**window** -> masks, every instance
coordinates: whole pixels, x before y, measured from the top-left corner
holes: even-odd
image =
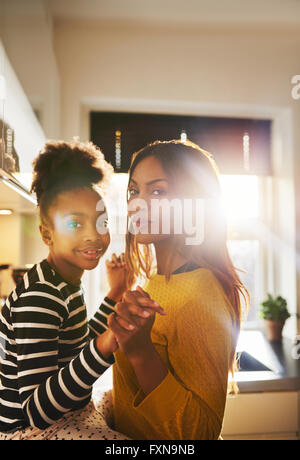
[[[221,174],[240,174],[271,175],[270,147],[271,121],[267,120],[215,117],[134,113],[96,112],[90,112],[90,139],[102,149],[107,159],[114,167],[116,171],[124,173],[128,171],[132,154],[147,144],[156,140],[185,139],[187,138],[213,154],[220,170]]]

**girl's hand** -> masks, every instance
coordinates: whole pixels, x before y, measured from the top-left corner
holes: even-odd
[[[107,296],[116,302],[120,300],[127,288],[126,282],[127,280],[127,272],[125,262],[125,256],[123,252],[118,258],[114,252],[111,260],[106,260],[106,266],[107,276],[110,288],[110,290]]]
[[[113,332],[120,349],[127,356],[129,360],[133,360],[142,354],[147,352],[153,348],[151,337],[151,331],[155,318],[156,313],[163,315],[167,314],[158,303],[152,300],[148,294],[138,287],[136,291],[126,291],[121,302],[117,303],[115,307],[115,312],[108,317],[108,326]],[[127,325],[130,324],[130,329]]]
[[[107,331],[97,337],[96,342],[96,346],[104,358],[105,359],[109,358],[109,356],[117,350],[118,346],[118,344],[112,331],[108,329]]]

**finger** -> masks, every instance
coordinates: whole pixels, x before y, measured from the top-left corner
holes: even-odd
[[[116,313],[113,313],[107,317],[107,323],[109,328],[114,334],[117,340],[119,336],[122,336],[126,331],[128,334],[128,330],[124,331],[126,330],[119,324],[119,321],[117,321],[117,317]]]
[[[133,322],[129,323],[124,318],[119,315],[117,315],[115,319],[122,328],[129,332],[130,332],[136,329],[136,325],[135,327],[132,323]]]
[[[143,290],[141,286],[138,285],[136,289],[137,289],[137,292],[144,296],[147,299],[152,300],[150,301],[154,303],[152,304],[149,303],[149,307],[152,308],[154,305],[154,307],[158,307],[159,311],[159,313],[165,315],[167,314],[165,310],[160,306],[160,304],[153,299],[151,299],[150,295],[145,291]]]
[[[133,304],[131,304],[124,302],[119,302],[115,307],[115,311],[116,311],[118,318],[119,316],[129,324],[139,327],[140,325],[138,318],[142,318],[144,319],[156,313],[155,311],[147,311],[147,308],[142,308]]]
[[[158,303],[153,300],[149,297],[147,297],[138,291],[136,290],[132,290],[134,291],[126,290],[124,294],[124,300],[127,302],[134,303],[138,303],[142,302],[146,304],[151,304],[158,305]]]
[[[114,267],[115,267],[115,263],[111,261],[107,260],[105,262],[107,267],[111,268]]]
[[[125,303],[121,302],[118,302],[115,306],[115,312],[117,316],[118,321],[120,319],[119,318],[123,320],[120,322],[122,326],[123,327],[128,330],[133,330],[138,325],[132,316],[129,310],[129,305]]]
[[[142,286],[137,286],[136,290],[146,297],[149,298],[151,298],[149,294],[140,287]]]
[[[123,296],[123,301],[126,302],[131,303],[142,308],[147,307],[153,308],[154,309],[159,313],[163,315],[167,315],[164,309],[155,301],[150,298],[147,298],[143,296],[136,291],[126,291],[124,295]]]
[[[116,264],[117,266],[118,262],[119,264],[118,259],[115,253],[113,253],[112,256],[112,262]]]
[[[134,305],[133,304],[129,304],[128,307],[127,306],[129,312],[132,317],[137,316],[137,317],[145,319],[155,315],[157,312],[158,314],[157,310],[147,307],[140,308],[142,307]]]
[[[115,266],[120,267],[122,266],[121,262],[120,257],[118,257],[114,252],[112,255],[112,261],[117,265]]]

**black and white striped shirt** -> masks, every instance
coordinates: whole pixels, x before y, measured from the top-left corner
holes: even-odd
[[[45,259],[30,270],[10,295],[0,313],[0,431],[7,431],[32,426],[43,429],[51,425],[69,411],[84,407],[90,400],[93,384],[99,377],[114,361],[113,354],[108,361],[102,357],[95,344],[96,336],[105,331],[107,315],[113,311],[114,302],[106,297],[93,318],[88,323],[86,308],[81,285],[75,286],[68,284],[51,267]]]

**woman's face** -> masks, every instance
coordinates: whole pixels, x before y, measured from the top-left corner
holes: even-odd
[[[42,232],[43,239],[49,247],[51,255],[57,264],[63,263],[80,270],[90,270],[96,267],[100,259],[108,248],[110,241],[110,236],[107,225],[107,216],[105,207],[100,195],[94,190],[86,188],[80,188],[60,193],[51,205],[48,211],[48,219],[50,223],[47,229],[47,239],[43,238],[46,234]]]
[[[174,197],[171,184],[160,162],[154,156],[150,156],[138,163],[132,174],[128,187],[128,204],[129,230],[136,235],[136,239],[138,243],[148,244],[157,242],[170,237],[173,233],[174,229],[173,221],[174,213],[174,209],[169,206]]]

